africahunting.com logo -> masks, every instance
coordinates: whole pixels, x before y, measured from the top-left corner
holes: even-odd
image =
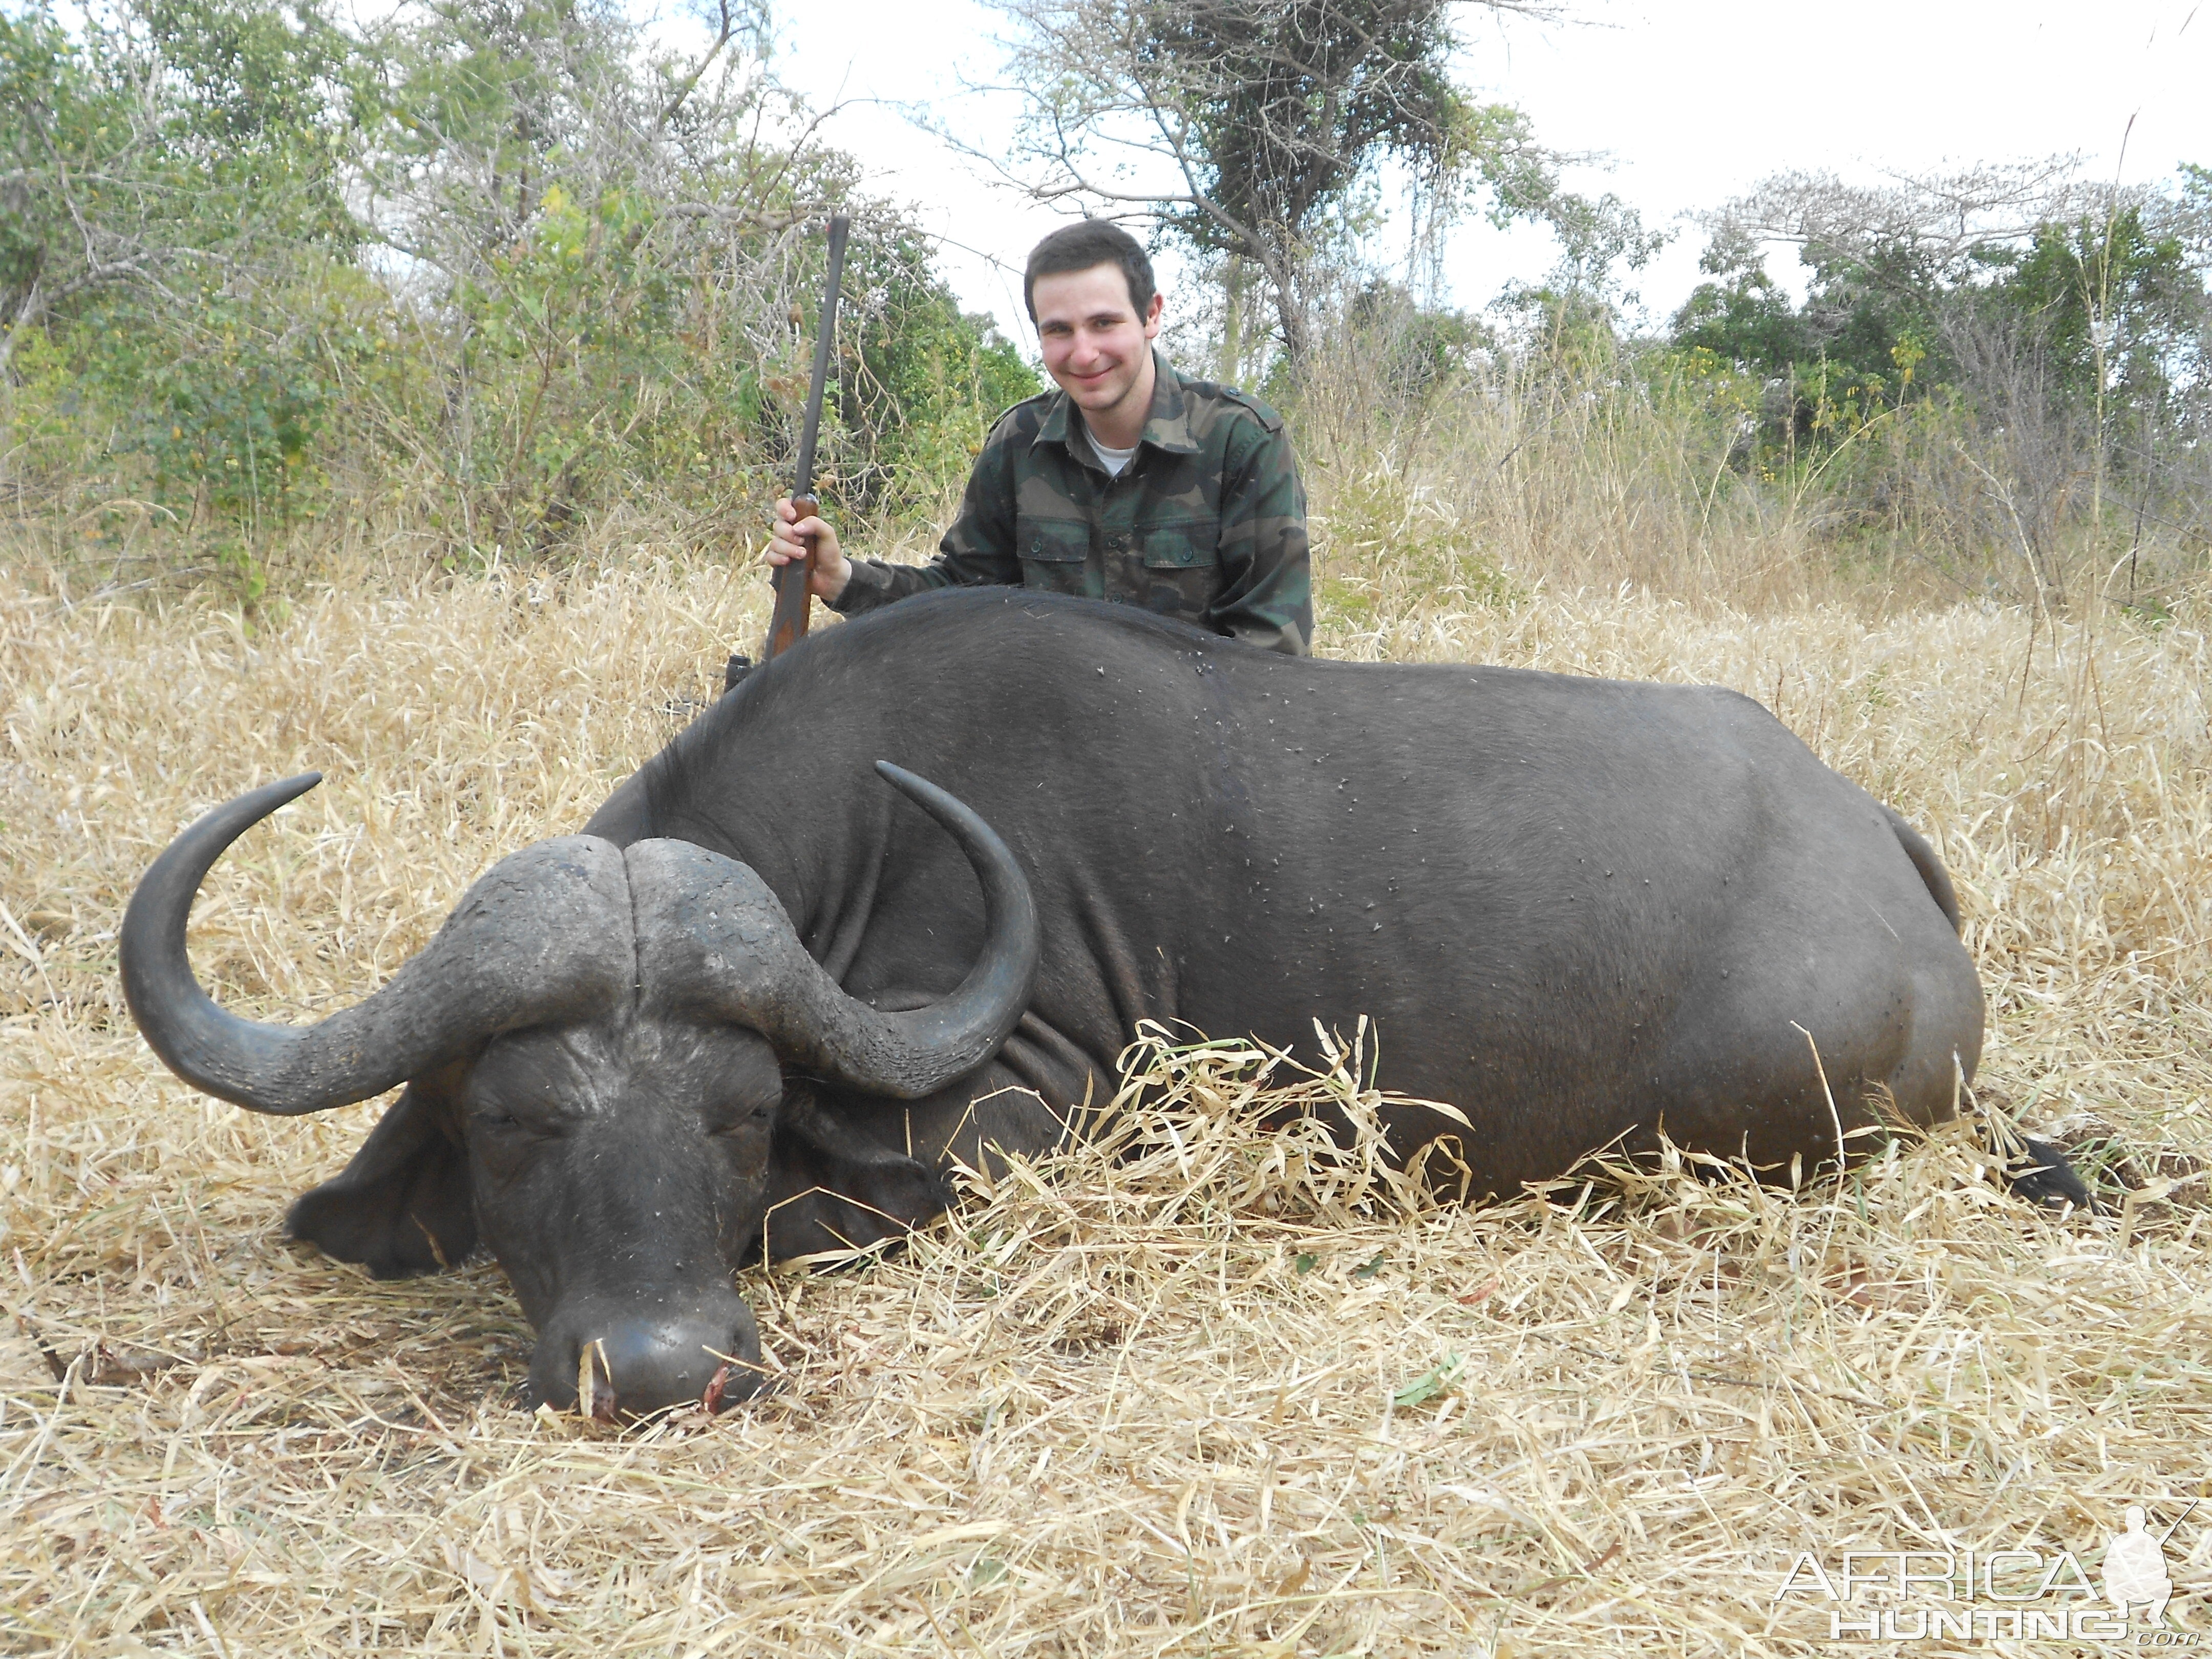
[[[2094,1579],[2075,1551],[2026,1547],[1990,1551],[1850,1551],[1828,1559],[1801,1551],[1783,1577],[1772,1600],[1803,1599],[1826,1605],[1830,1640],[1893,1643],[1952,1639],[2134,1640],[2143,1647],[2201,1648],[2205,1639],[2167,1617],[2174,1588],[2166,1565],[2166,1547],[2197,1504],[2193,1501],[2173,1522],[2160,1528],[2141,1504],[2125,1508],[2123,1530],[2106,1535]]]

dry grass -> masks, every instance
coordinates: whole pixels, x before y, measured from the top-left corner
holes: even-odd
[[[1791,1197],[1661,1169],[1475,1212],[1412,1203],[1364,1163],[1255,1126],[1253,1058],[1233,1048],[1154,1057],[1170,1089],[1131,1156],[1015,1170],[903,1252],[831,1273],[754,1273],[744,1285],[786,1387],[717,1422],[678,1419],[621,1435],[512,1406],[530,1340],[495,1269],[380,1285],[277,1237],[289,1198],[340,1164],[378,1108],[281,1122],[200,1099],[146,1055],[119,1010],[112,930],[150,853],[199,809],[253,782],[314,765],[331,780],[223,863],[197,912],[196,961],[233,1005],[279,1017],[357,998],[423,941],[469,880],[502,851],[574,824],[674,727],[764,618],[754,586],[640,550],[604,570],[421,586],[365,578],[298,601],[251,636],[216,604],[68,604],[32,564],[1,578],[0,1218],[0,1647],[23,1653],[1259,1654],[1812,1653],[1829,1647],[1820,1608],[1771,1598],[1794,1552],[2017,1545],[2094,1552],[2130,1500],[2170,1520],[2212,1480],[2212,1229],[2192,1160],[2212,1152],[2205,988],[2212,964],[2212,759],[2198,628],[2033,623],[2020,611],[1779,603],[1756,615],[1628,592],[1570,594],[1441,563],[1417,580],[1346,574],[1322,643],[1335,654],[1468,658],[1738,685],[1936,835],[1961,884],[1995,1014],[1984,1096],[2177,1185],[2111,1218],[2054,1221],[2004,1197],[1964,1130],[1896,1147],[1851,1181]],[[2187,1621],[2212,1582],[2212,1528],[2200,1510],[2168,1548]],[[1302,1085],[1361,1104],[1345,1077]]]

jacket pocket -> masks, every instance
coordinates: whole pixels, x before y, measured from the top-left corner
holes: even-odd
[[[1203,624],[1221,585],[1218,563],[1218,522],[1210,520],[1166,522],[1150,526],[1139,531],[1146,590],[1143,601],[1146,609]]]
[[[1016,544],[1025,586],[1051,592],[1082,595],[1090,591],[1087,583],[1091,533],[1088,522],[1020,516],[1016,522]]]

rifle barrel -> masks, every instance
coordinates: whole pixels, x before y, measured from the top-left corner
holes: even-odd
[[[836,328],[849,217],[840,213],[830,221],[827,277],[823,299],[817,313],[814,360],[798,451],[793,504],[801,520],[819,512],[814,488],[817,438],[828,376],[834,354]],[[775,579],[775,602],[763,660],[771,659],[806,635],[811,614],[809,587],[813,560],[811,544],[806,556],[779,568]]]

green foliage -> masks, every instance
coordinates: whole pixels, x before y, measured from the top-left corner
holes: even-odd
[[[1807,327],[1787,294],[1769,276],[1756,247],[1738,234],[1717,237],[1700,258],[1699,269],[1715,280],[1699,284],[1674,318],[1674,343],[1687,351],[1701,352],[1745,372],[1763,374],[1790,373],[1796,363],[1816,358]]]
[[[1859,192],[1821,178],[1785,178],[1747,200],[1769,234],[1791,233],[1809,276],[1804,303],[1796,306],[1766,273],[1753,235],[1725,218],[1706,253],[1703,283],[1674,318],[1665,372],[1680,372],[1739,424],[1727,461],[1735,475],[1781,484],[1794,503],[1817,500],[1823,529],[1839,537],[1907,544],[1959,580],[1999,552],[2009,569],[2002,584],[2052,604],[2122,569],[2133,582],[2146,533],[2181,546],[2212,540],[2212,489],[2206,471],[2212,407],[2212,197],[2203,169],[2186,167],[2171,187],[2122,192],[2031,170],[1989,168],[1934,186]]]
[[[264,9],[216,0],[128,0],[118,10],[94,13],[76,38],[45,8],[0,21],[0,149],[9,167],[0,229],[0,282],[5,282],[11,325],[118,286],[209,285],[260,258],[306,245],[325,252],[350,251],[357,229],[343,204],[341,163],[348,130],[345,42],[308,7],[290,21]],[[26,311],[33,278],[43,302]]]
[[[2113,203],[2107,212],[2041,222],[2023,235],[1936,250],[1905,234],[1806,239],[1802,256],[1811,277],[1805,303],[1796,307],[1766,272],[1759,251],[1742,232],[1723,226],[1700,263],[1709,276],[1673,319],[1672,343],[1781,388],[1782,397],[1766,399],[1766,442],[1788,446],[1846,441],[1875,419],[1913,405],[1961,398],[1988,404],[2001,393],[2016,405],[2028,380],[2047,413],[2070,417],[2123,417],[2138,428],[2170,421],[2191,392],[2204,392],[2212,315],[2203,260],[2192,264],[2187,212],[2203,173],[2191,168],[2172,196]]]
[[[1470,371],[1480,356],[1496,344],[1492,334],[1474,317],[1461,311],[1425,306],[1403,285],[1377,279],[1366,283],[1354,292],[1328,336],[1328,343],[1338,355],[1356,358],[1363,368],[1361,397],[1386,409],[1401,411],[1422,409],[1464,389]],[[1294,404],[1299,397],[1298,376],[1287,363],[1279,362],[1268,389],[1269,398]]]
[[[99,127],[100,112],[74,45],[49,14],[34,9],[15,18],[0,12],[0,144],[3,144],[9,178],[0,188],[0,276],[11,326],[44,269],[58,204],[33,185],[64,145],[71,154],[81,153],[84,134]]]
[[[1725,234],[1707,248],[1699,266],[1716,280],[1699,284],[1674,319],[1673,343],[1686,351],[1705,353],[1744,374],[1784,383],[1787,395],[1771,404],[1772,441],[1788,445],[1823,436],[1832,441],[1847,438],[1887,410],[1955,379],[1956,363],[1945,347],[1936,313],[1946,283],[1907,249],[1879,246],[1869,257],[1846,258],[1815,252],[1810,295],[1800,309],[1769,276],[1759,251],[1740,236]]]
[[[1031,372],[983,320],[963,315],[897,216],[854,198],[850,162],[803,139],[775,140],[787,104],[761,67],[765,15],[733,9],[714,50],[689,62],[657,56],[611,5],[451,0],[406,9],[370,33],[339,30],[309,3],[283,11],[237,0],[112,0],[73,23],[45,9],[0,20],[0,383],[16,495],[67,489],[147,500],[254,597],[265,547],[289,526],[405,476],[425,526],[475,557],[553,549],[594,512],[644,494],[679,505],[705,537],[729,514],[756,520],[791,455],[820,271],[819,218],[842,203],[858,217],[838,386],[823,441],[851,505],[882,514],[933,508],[998,409],[1035,389]]]
[[[1636,295],[1625,289],[1625,274],[1643,269],[1668,240],[1667,234],[1648,231],[1633,209],[1610,192],[1595,199],[1562,190],[1547,169],[1532,216],[1547,222],[1559,243],[1559,257],[1542,283],[1510,285],[1495,303],[1526,349],[1557,373],[1575,376],[1601,371],[1615,359],[1621,342],[1623,306],[1635,303]]]
[[[1036,374],[985,317],[962,313],[955,297],[930,269],[927,249],[915,237],[902,236],[868,246],[851,267],[860,321],[840,374],[840,404],[854,457],[841,468],[837,490],[849,505],[875,511],[928,508],[959,488],[996,415],[1042,389]]]
[[[311,461],[348,345],[328,331],[338,295],[329,273],[354,253],[358,229],[343,204],[341,165],[349,130],[348,43],[309,6],[287,15],[228,0],[135,0],[91,15],[78,38],[44,9],[0,22],[0,137],[14,172],[0,228],[0,280],[10,325],[1,360],[11,365],[29,337],[41,348],[23,368],[15,410],[19,434],[82,465],[85,438],[95,433],[109,459],[143,457],[155,501],[253,530],[287,519],[317,472]]]
[[[2039,226],[2028,246],[1998,257],[2001,276],[1990,291],[1990,303],[2030,325],[2063,396],[2079,407],[2104,399],[2130,409],[2165,405],[2182,384],[2200,378],[2212,337],[2205,329],[2205,286],[2191,269],[2182,234],[2150,227],[2142,204],[2134,203],[2106,217]]]

